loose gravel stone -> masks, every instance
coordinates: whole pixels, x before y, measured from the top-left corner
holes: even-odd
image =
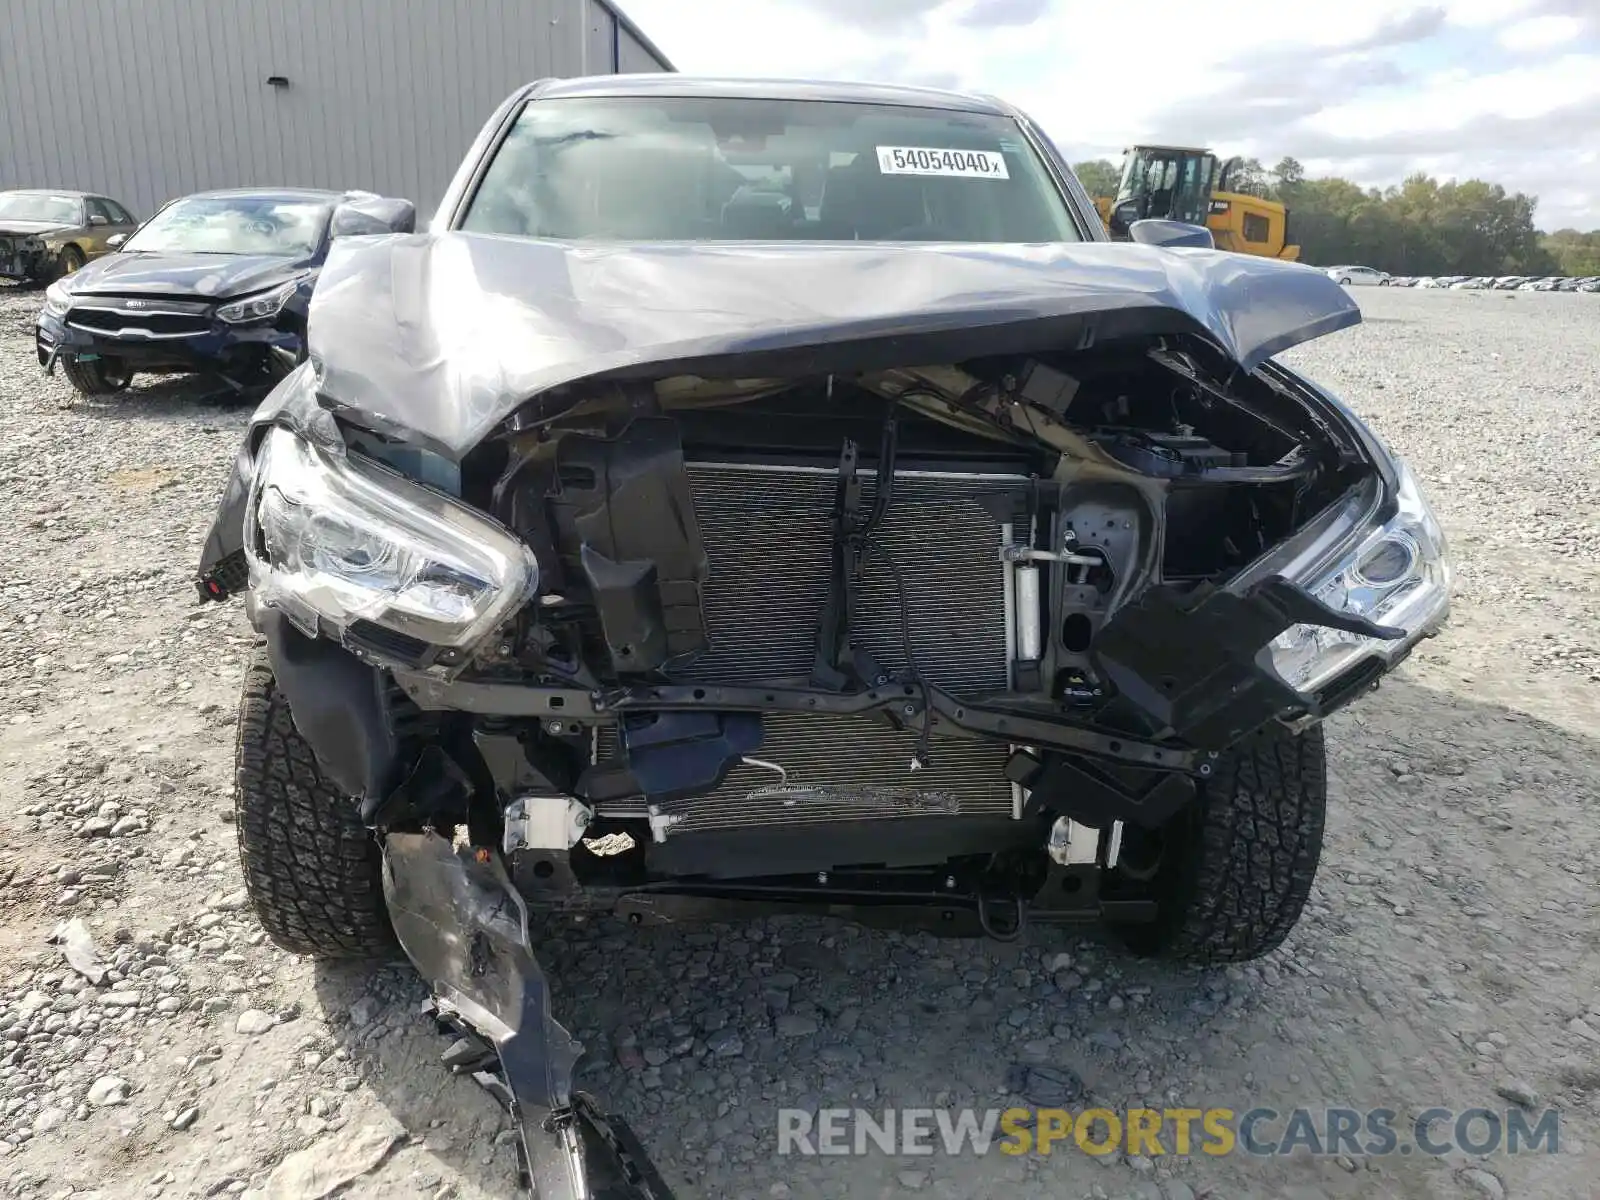
[[[791,1038],[805,1037],[818,1032],[819,1026],[817,1020],[813,1017],[795,1014],[785,1014],[778,1017],[774,1023],[775,1029],[779,1036]]]
[[[1496,1086],[1495,1090],[1497,1095],[1524,1109],[1531,1110],[1538,1108],[1540,1103],[1539,1093],[1529,1085],[1519,1080],[1510,1080]]]
[[[235,1022],[235,1031],[243,1035],[253,1036],[265,1033],[275,1027],[276,1021],[270,1014],[256,1009],[247,1009],[239,1014]]]
[[[93,1107],[99,1108],[123,1104],[128,1099],[129,1085],[126,1080],[113,1076],[107,1076],[96,1080],[90,1088],[87,1097],[88,1103]]]
[[[1457,1178],[1475,1194],[1485,1197],[1489,1200],[1505,1200],[1506,1192],[1504,1185],[1498,1177],[1489,1171],[1477,1168],[1469,1168],[1458,1171]]]

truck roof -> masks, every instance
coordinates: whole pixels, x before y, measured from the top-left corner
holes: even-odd
[[[543,98],[584,96],[599,97],[642,97],[655,96],[795,100],[896,105],[1014,116],[1012,109],[994,97],[918,86],[791,79],[754,79],[687,76],[675,73],[657,73],[542,80],[526,86],[525,93]]]

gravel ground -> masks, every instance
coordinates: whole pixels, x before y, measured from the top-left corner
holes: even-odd
[[[1290,356],[1343,394],[1419,469],[1449,528],[1461,577],[1455,622],[1378,692],[1330,723],[1334,801],[1324,865],[1306,917],[1282,951],[1240,970],[1189,972],[1132,960],[1098,935],[1037,933],[1021,946],[902,937],[805,919],[633,933],[609,925],[552,933],[547,956],[562,1013],[591,1050],[582,1081],[629,1117],[682,1197],[871,1197],[922,1191],[941,1197],[1591,1197],[1600,1174],[1600,821],[1600,487],[1594,436],[1600,403],[1600,296],[1368,291],[1358,293],[1369,320]],[[349,1197],[511,1197],[511,1136],[489,1098],[436,1065],[444,1044],[418,1010],[424,993],[401,963],[373,971],[317,967],[268,945],[244,902],[230,818],[233,707],[251,635],[237,607],[197,607],[188,580],[245,413],[196,404],[175,381],[91,404],[36,370],[28,325],[38,293],[0,291],[0,710],[0,1103],[0,1196],[16,1197],[324,1196],[313,1167],[346,1169]],[[1023,1063],[1068,1068],[1101,1105],[1207,1106],[1504,1107],[1503,1093],[1562,1111],[1560,1155],[1252,1159],[1193,1157],[776,1158],[776,1108],[795,1105],[1004,1106]]]

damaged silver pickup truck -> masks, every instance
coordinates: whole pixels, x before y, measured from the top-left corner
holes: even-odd
[[[237,823],[251,899],[276,942],[314,956],[381,955],[397,940],[433,987],[440,1018],[460,1036],[446,1058],[498,1092],[520,1121],[531,1180],[541,1197],[666,1194],[626,1127],[572,1086],[577,1046],[550,1014],[535,932],[554,916],[609,913],[635,924],[796,909],[1009,940],[1036,922],[1105,921],[1137,952],[1207,962],[1248,960],[1278,946],[1301,913],[1318,862],[1327,796],[1321,718],[1369,687],[1446,619],[1451,578],[1443,537],[1409,470],[1342,404],[1271,356],[1360,321],[1349,295],[1319,270],[1211,251],[1206,231],[1152,221],[1112,245],[1073,174],[1027,117],[996,101],[917,89],[711,81],[669,75],[535,83],[489,120],[425,234],[349,239],[334,246],[310,306],[309,359],[266,399],[243,442],[198,574],[202,597],[242,596],[266,647],[247,677],[238,728]]]

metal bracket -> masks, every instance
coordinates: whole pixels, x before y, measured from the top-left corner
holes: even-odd
[[[1060,865],[1093,864],[1097,862],[1100,831],[1096,828],[1065,817],[1058,817],[1052,825],[1047,845],[1047,852],[1052,861]]]
[[[574,797],[563,795],[528,795],[515,798],[505,809],[504,820],[503,851],[508,855],[527,849],[566,851],[578,843],[595,816],[590,807]]]
[[[1048,562],[1087,567],[1101,567],[1105,565],[1105,557],[1098,555],[1082,554],[1065,551],[1041,550],[1024,546],[1009,545],[1001,548],[999,555],[1002,562]]]

